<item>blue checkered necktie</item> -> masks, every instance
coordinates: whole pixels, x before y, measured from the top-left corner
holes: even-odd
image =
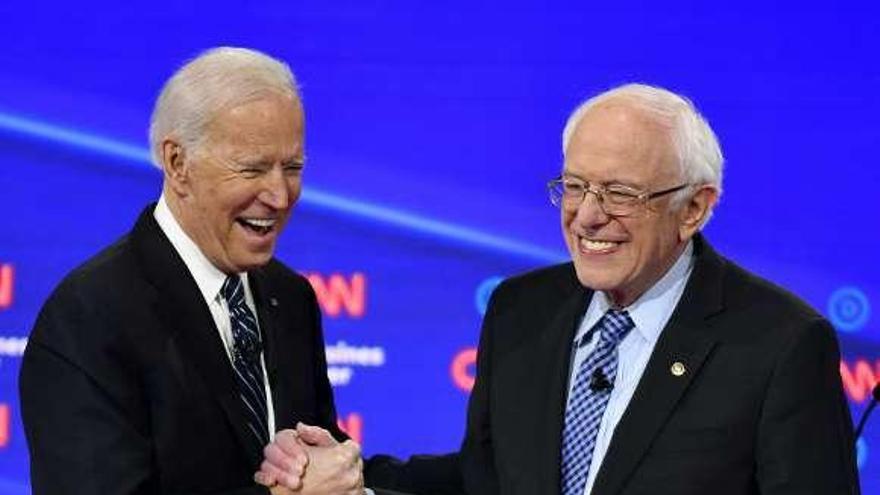
[[[591,332],[599,331],[599,339],[594,351],[581,363],[566,409],[562,442],[561,495],[583,495],[600,424],[611,394],[611,386],[614,382],[618,363],[617,345],[635,325],[626,311],[618,311],[611,308],[599,321]],[[596,386],[597,378],[599,382],[604,382],[604,386]]]
[[[260,356],[262,351],[258,327],[255,316],[245,302],[244,288],[240,275],[230,275],[224,283],[221,292],[228,305],[233,339],[232,361],[240,397],[244,403],[248,426],[261,450],[269,441],[267,419],[267,404],[264,381]]]

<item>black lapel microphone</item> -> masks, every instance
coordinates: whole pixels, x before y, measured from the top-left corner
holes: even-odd
[[[872,398],[867,408],[863,414],[857,427],[855,433],[855,439],[859,438],[866,423],[868,418],[880,399],[880,384],[877,384],[874,388],[872,392]]]
[[[600,391],[609,390],[613,388],[613,384],[608,380],[600,366],[593,371],[589,387],[591,391],[595,392]]]

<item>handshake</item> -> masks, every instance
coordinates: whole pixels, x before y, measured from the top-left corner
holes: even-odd
[[[255,482],[268,488],[272,495],[298,494],[303,495],[364,495],[363,465],[359,445],[351,440],[340,443],[327,431],[322,428],[298,423],[295,429],[288,429],[277,432],[273,441],[264,448],[264,460],[254,478]]]

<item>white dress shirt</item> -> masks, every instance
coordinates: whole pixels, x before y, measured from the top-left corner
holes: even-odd
[[[630,401],[661,333],[671,316],[681,297],[693,267],[693,244],[689,242],[682,254],[664,276],[626,309],[636,326],[618,345],[618,367],[610,397],[598,431],[590,468],[583,495],[590,495],[594,482],[610,443],[615,429]],[[584,315],[576,335],[570,372],[568,393],[570,397],[580,364],[586,359],[598,343],[598,331],[589,336],[589,331],[612,306],[608,298],[603,292],[596,291]]]
[[[159,226],[183,261],[196,283],[210,311],[232,367],[234,340],[232,334],[230,315],[226,301],[220,290],[228,276],[212,264],[195,243],[183,230],[169,209],[162,194],[154,211],[154,216]],[[272,396],[267,377],[264,355],[261,353],[260,357],[267,403],[269,438],[273,440],[275,432],[275,422]],[[241,273],[246,303],[257,320],[258,328],[259,322],[252,293],[249,286],[247,273]]]

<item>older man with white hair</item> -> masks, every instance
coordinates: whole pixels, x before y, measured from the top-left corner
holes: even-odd
[[[284,63],[250,49],[220,48],[207,51],[182,67],[165,85],[156,103],[150,130],[151,152],[164,177],[161,198],[144,210],[131,232],[68,275],[43,306],[24,355],[20,383],[22,414],[30,452],[32,486],[34,495],[236,494],[290,494],[290,489],[277,485],[269,489],[254,482],[266,446],[280,429],[291,429],[301,420],[329,429],[339,442],[331,448],[308,453],[314,465],[292,486],[300,493],[363,493],[359,448],[337,429],[333,398],[326,372],[320,314],[314,293],[307,281],[273,258],[274,248],[300,194],[304,159],[304,114],[293,75]],[[304,458],[287,467],[302,475]]]
[[[559,208],[562,230],[572,261],[506,280],[494,291],[483,322],[475,386],[470,397],[466,436],[458,458],[461,481],[450,475],[445,484],[432,477],[422,458],[417,469],[383,460],[368,463],[367,484],[408,487],[416,493],[454,493],[462,488],[470,495],[850,495],[859,493],[851,423],[838,372],[839,352],[833,328],[826,320],[792,294],[749,273],[715,252],[700,232],[721,195],[722,155],[715,134],[690,101],[665,89],[632,83],[589,99],[573,112],[563,131],[564,163],[560,175],[547,184],[552,204]],[[275,442],[269,449],[275,459],[288,444]],[[263,470],[270,476],[280,468],[271,464]],[[450,463],[443,457],[434,472]]]
[[[635,84],[618,87],[584,102],[569,118],[563,134],[564,162],[560,176],[548,183],[552,203],[560,208],[562,232],[573,262],[507,280],[495,292],[483,326],[476,383],[470,402],[467,436],[461,452],[465,483],[470,493],[594,495],[721,495],[850,495],[858,491],[851,422],[838,375],[839,353],[833,328],[825,319],[790,293],[751,274],[716,253],[700,233],[721,194],[723,156],[713,131],[689,100],[661,88]]]

